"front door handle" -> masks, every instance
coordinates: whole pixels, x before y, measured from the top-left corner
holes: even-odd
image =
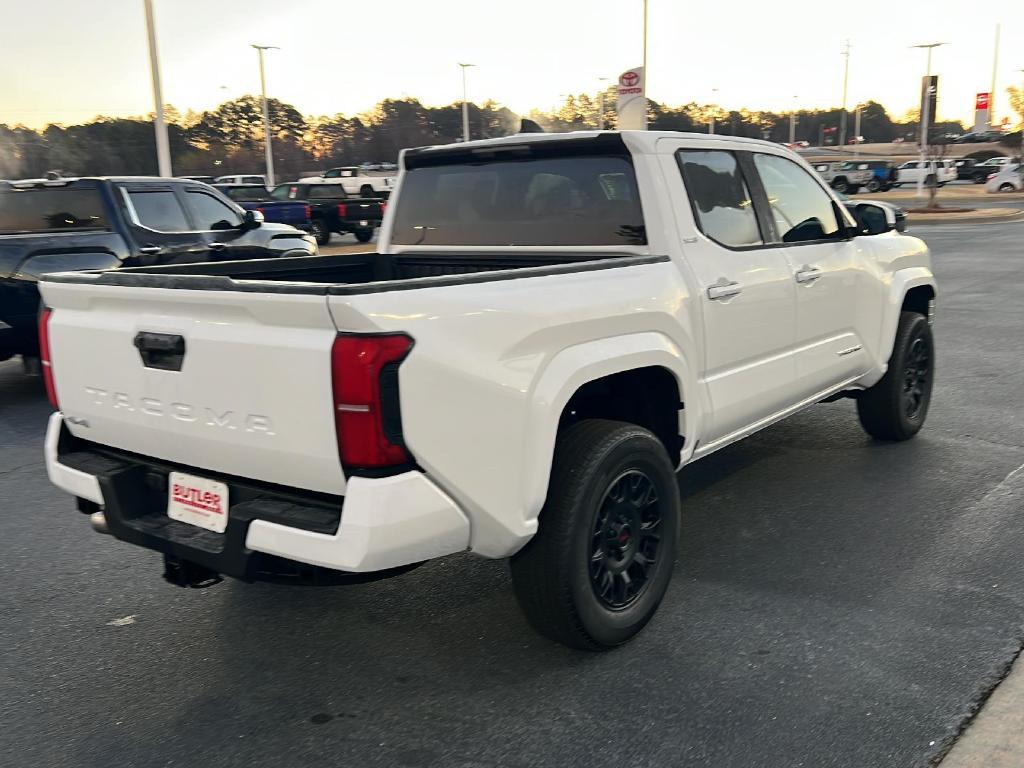
[[[150,255],[157,254],[161,252],[161,247],[153,245],[143,246],[138,249],[141,254]]]
[[[724,278],[718,284],[707,287],[707,295],[710,300],[723,300],[737,295],[742,292],[742,286],[737,282],[725,282]]]
[[[795,281],[802,284],[812,283],[821,277],[823,273],[821,269],[813,266],[805,265],[795,273]]]
[[[208,243],[208,247],[212,250],[223,250],[226,248],[226,244],[222,242],[216,241]]]

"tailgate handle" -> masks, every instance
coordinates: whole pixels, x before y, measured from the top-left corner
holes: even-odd
[[[180,371],[182,366],[185,352],[185,339],[182,335],[150,332],[139,332],[134,339],[134,344],[139,351],[144,367],[170,371]]]

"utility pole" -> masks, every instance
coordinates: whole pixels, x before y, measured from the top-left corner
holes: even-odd
[[[794,105],[790,116],[789,135],[789,142],[791,145],[795,143],[796,139],[796,106],[798,95],[794,95]]]
[[[606,86],[603,84],[607,82],[608,78],[603,77],[598,78],[601,85],[599,95],[599,99],[598,130],[604,130],[605,126],[605,98]]]
[[[859,155],[861,124],[861,105],[859,102],[855,107],[855,125],[854,138],[855,144],[854,155],[855,157]]]
[[[717,108],[717,98],[718,88],[712,88],[713,98],[712,110],[710,115],[709,128],[708,133],[711,135],[715,134],[715,111]]]
[[[988,110],[989,122],[988,129],[992,131],[995,127],[994,100],[996,89],[997,74],[999,54],[1001,26],[998,22],[996,25],[994,49],[993,67],[991,87],[989,95],[989,105]]]
[[[144,0],[153,93],[155,108],[155,117],[154,124],[159,176],[168,177],[172,176],[172,170],[167,129],[164,117],[164,107],[162,94],[152,0]]]
[[[850,42],[847,38],[842,54],[845,58],[843,86],[842,105],[840,120],[840,132],[839,143],[841,147],[845,147],[846,143],[847,123],[847,107],[848,85],[849,66],[850,56]]]
[[[258,55],[262,100],[263,122],[265,137],[266,184],[272,188],[275,184],[274,167],[272,149],[272,134],[268,102],[266,92],[264,61],[264,51],[272,49],[280,49],[276,46],[264,46],[253,44],[250,45],[257,50]]]
[[[938,42],[911,46],[913,48],[926,49],[927,53],[926,73],[922,90],[923,96],[923,103],[921,109],[920,132],[920,168],[921,172],[918,177],[917,186],[917,193],[919,197],[922,193],[924,179],[927,174],[926,158],[927,154],[929,122],[934,116],[930,116],[931,92],[931,69],[932,51],[936,48],[947,44]]]
[[[457,63],[462,72],[462,83],[463,89],[462,110],[463,132],[463,142],[469,142],[469,118],[468,113],[467,90],[466,69],[476,65],[469,63]]]

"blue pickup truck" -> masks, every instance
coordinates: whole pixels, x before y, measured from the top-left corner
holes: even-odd
[[[312,206],[303,200],[273,200],[267,188],[259,184],[216,184],[212,185],[244,209],[262,212],[266,222],[287,224],[310,232],[312,225]]]
[[[314,237],[294,227],[265,221],[257,211],[246,211],[206,184],[184,179],[145,177],[107,177],[51,180],[0,181],[0,361],[21,354],[30,370],[38,359],[37,313],[39,308],[38,279],[43,274],[76,270],[105,270],[123,267],[209,261],[315,255],[319,250]]]

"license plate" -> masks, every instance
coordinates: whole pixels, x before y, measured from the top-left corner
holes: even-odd
[[[361,220],[359,223],[359,225],[364,227],[368,225],[368,221],[366,220]]]
[[[169,488],[167,514],[171,519],[189,524],[218,533],[224,533],[228,520],[228,486],[223,483],[178,472],[171,472],[168,479]]]

